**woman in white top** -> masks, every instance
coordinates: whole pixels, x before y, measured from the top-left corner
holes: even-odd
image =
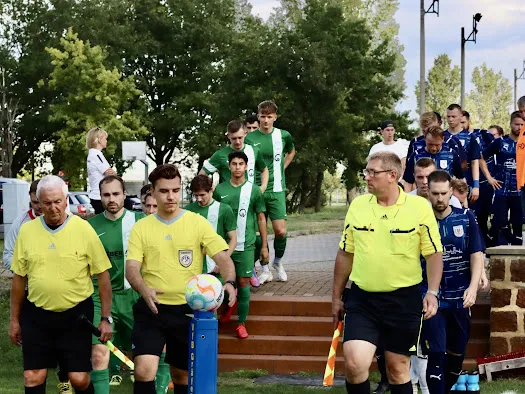
[[[96,214],[102,213],[104,211],[101,200],[99,185],[100,181],[107,175],[112,175],[117,173],[114,170],[110,168],[109,164],[102,153],[102,150],[106,148],[108,133],[102,128],[97,127],[88,131],[86,138],[86,147],[88,150],[87,164],[88,174],[88,181],[90,188],[89,198]]]

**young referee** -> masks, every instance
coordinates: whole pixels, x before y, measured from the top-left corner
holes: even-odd
[[[48,368],[55,368],[58,363],[63,371],[67,372],[76,393],[94,394],[94,389],[89,374],[91,367],[91,329],[79,319],[83,315],[93,321],[93,301],[91,297],[94,290],[91,277],[97,275],[102,315],[109,316],[111,309],[111,285],[108,270],[111,266],[103,247],[92,227],[85,221],[77,216],[69,215],[65,212],[67,203],[67,185],[58,176],[48,175],[40,181],[37,188],[37,194],[44,216],[24,224],[21,228],[16,242],[12,265],[14,273],[11,295],[11,316],[9,334],[12,343],[19,345],[23,344],[24,382],[26,394],[42,394],[46,392],[45,384]],[[112,335],[111,325],[103,320],[98,326],[102,334],[100,340],[105,343]],[[25,287],[28,280],[28,296],[25,302]]]
[[[135,375],[134,394],[155,394],[155,377],[162,349],[166,344],[166,354],[165,361],[170,365],[175,394],[186,394],[188,389],[188,341],[191,310],[185,301],[185,288],[188,281],[194,276],[203,272],[203,260],[202,248],[215,261],[225,281],[224,289],[229,295],[229,305],[233,306],[236,299],[235,290],[236,286],[233,262],[227,253],[228,245],[213,229],[210,223],[200,215],[181,209],[179,205],[182,193],[181,176],[176,167],[170,164],[163,164],[154,169],[148,178],[152,185],[152,193],[158,203],[158,212],[137,222],[133,228],[129,240],[126,267],[126,278],[134,289],[142,296],[134,306],[134,326],[131,339],[134,345]]]

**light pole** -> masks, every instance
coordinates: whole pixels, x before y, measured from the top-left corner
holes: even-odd
[[[525,59],[523,62],[523,69],[521,72],[520,76],[518,76],[517,71],[517,69],[514,69],[514,110],[517,110],[517,99],[518,101],[517,94],[517,82],[519,79],[524,80],[525,80]]]
[[[424,113],[426,109],[425,91],[426,87],[425,54],[425,14],[430,13],[436,13],[439,17],[439,0],[433,0],[431,5],[426,11],[425,6],[425,0],[420,0],[420,95],[419,99],[420,115]]]
[[[465,97],[465,43],[469,41],[476,43],[476,39],[478,31],[477,29],[477,25],[480,21],[482,17],[481,13],[476,13],[473,17],[473,29],[469,36],[465,40],[465,30],[463,26],[461,29],[461,97],[460,104],[462,108],[464,107]]]

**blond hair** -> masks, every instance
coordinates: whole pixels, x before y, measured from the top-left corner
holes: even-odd
[[[108,135],[108,134],[104,129],[99,127],[96,127],[91,129],[87,132],[86,139],[86,147],[88,150],[94,148],[96,148],[99,142],[99,139],[101,135],[109,136]]]
[[[453,179],[450,185],[454,192],[455,191],[456,191],[462,195],[468,193],[468,186],[466,182],[462,179]]]
[[[423,131],[433,124],[437,124],[438,123],[438,119],[435,113],[433,112],[424,112],[420,117],[420,126]]]
[[[377,152],[373,154],[368,158],[368,162],[373,160],[377,160],[381,161],[383,170],[392,170],[396,172],[396,179],[398,182],[402,175],[402,164],[400,158],[395,153],[384,151],[380,151],[382,152]]]

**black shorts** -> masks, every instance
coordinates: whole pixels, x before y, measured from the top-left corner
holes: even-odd
[[[363,340],[396,354],[410,355],[416,354],[422,319],[422,313],[421,284],[388,292],[366,292],[353,283],[345,302],[344,341],[353,340]]]
[[[54,368],[59,364],[62,371],[69,372],[91,372],[91,331],[89,326],[79,320],[79,316],[84,315],[91,321],[93,320],[93,299],[89,297],[74,307],[62,312],[52,312],[38,307],[33,303],[26,300],[22,309],[21,317],[22,345],[24,370],[32,370]]]
[[[425,355],[434,352],[444,353],[448,351],[456,354],[463,355],[465,354],[470,335],[471,319],[469,308],[439,308],[437,314],[431,318],[423,322],[421,337],[422,350]]]
[[[132,333],[132,343],[134,356],[145,355],[155,355],[160,357],[165,344],[166,346],[166,352],[165,361],[176,368],[184,370],[188,370],[188,353],[189,333],[191,318],[186,314],[193,314],[193,312],[187,304],[181,305],[157,305],[158,315],[154,315],[141,297],[133,307],[134,317],[134,325]]]

